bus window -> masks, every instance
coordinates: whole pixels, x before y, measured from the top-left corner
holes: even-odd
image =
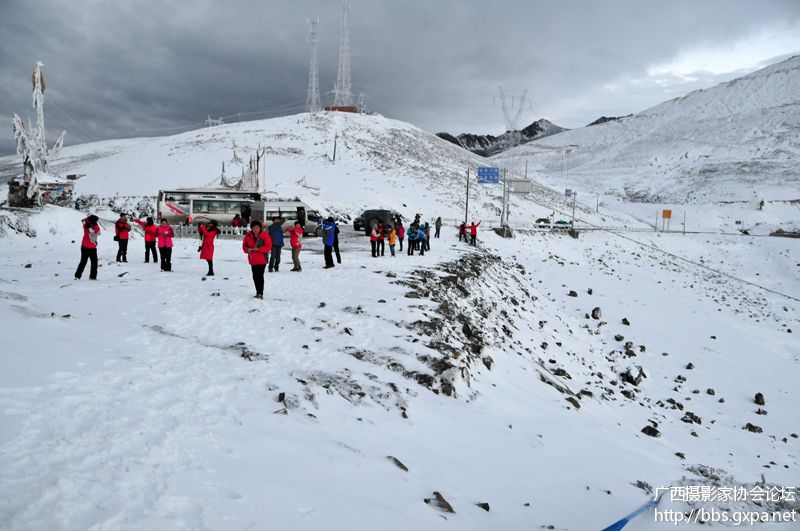
[[[296,220],[300,222],[301,226],[305,226],[306,222],[306,212],[304,207],[297,207],[297,216]]]
[[[275,209],[277,210],[267,210],[265,213],[265,217],[267,220],[271,220],[275,217],[277,217],[282,218],[281,213],[279,209]]]
[[[221,213],[225,214],[225,203],[221,201],[209,201],[208,212],[217,214]]]
[[[193,200],[193,206],[192,210],[196,213],[209,213],[209,201],[205,200]]]

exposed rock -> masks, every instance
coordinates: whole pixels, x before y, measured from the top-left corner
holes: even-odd
[[[756,410],[756,414],[761,415],[767,415],[767,411],[761,408],[759,408]]]
[[[701,418],[692,412],[687,411],[683,417],[681,419],[683,422],[690,423],[702,424],[701,419]]]
[[[406,472],[408,472],[408,470],[407,466],[403,464],[400,460],[393,456],[387,456],[387,460],[388,459],[394,463],[397,467]]]
[[[715,390],[712,388],[708,388],[706,391],[707,394],[713,396],[715,395]]]
[[[624,372],[620,374],[621,379],[626,382],[632,385],[637,386],[641,383],[644,378],[648,378],[646,374],[640,366],[634,367],[630,367]]]
[[[592,311],[591,313],[591,317],[596,320],[597,320],[601,319],[602,315],[601,309],[599,307],[595,307]]]
[[[686,367],[687,370],[691,370],[695,367],[693,363],[688,363]]]
[[[577,297],[578,295],[576,291],[571,290],[570,292],[569,290],[568,296],[573,297]]]
[[[758,405],[762,406],[765,405],[765,399],[763,394],[759,392],[755,395],[754,402]]]
[[[618,334],[614,336],[614,339],[619,342],[623,341],[624,340],[624,336]]]
[[[567,397],[566,400],[572,404],[576,409],[580,409],[580,404],[577,399],[576,399],[573,397]]]
[[[652,426],[649,425],[642,428],[641,432],[651,437],[660,437],[661,435],[660,431]]]
[[[434,490],[433,494],[433,498],[425,498],[424,501],[427,504],[435,506],[444,512],[449,513],[455,513],[455,512],[452,506],[443,496],[440,492]]]
[[[621,322],[622,322],[623,325],[630,326],[630,322],[627,318],[623,318]]]
[[[680,459],[685,460],[686,458],[684,453],[680,452],[675,452],[675,455],[679,457]]]
[[[488,512],[490,511],[490,507],[489,503],[485,502],[480,502],[475,505],[483,509]]]
[[[588,288],[587,293],[588,295],[592,295],[593,294],[593,290],[592,288]]]
[[[748,431],[755,433],[762,433],[763,429],[760,427],[756,425],[754,425],[748,422],[743,429],[745,429]]]
[[[562,368],[557,368],[552,371],[555,376],[564,377],[568,379],[572,379],[571,375],[564,369]]]
[[[493,359],[489,356],[485,356],[481,359],[484,365],[487,369],[491,370],[492,365],[493,363]]]

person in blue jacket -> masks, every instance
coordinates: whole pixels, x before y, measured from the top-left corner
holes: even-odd
[[[272,246],[269,260],[268,269],[269,272],[278,272],[281,259],[281,250],[284,244],[283,235],[282,220],[277,216],[273,218],[273,223],[268,227],[267,231],[272,241]]]
[[[414,253],[414,249],[416,245],[416,241],[418,234],[418,228],[416,223],[412,223],[409,227],[407,234],[408,239],[407,250],[407,254],[411,257]]]
[[[333,249],[336,227],[333,217],[329,217],[323,224],[323,236],[324,250],[325,268],[331,268],[335,267],[333,259]]]
[[[430,234],[425,232],[430,230],[426,223],[426,226],[418,228],[417,236],[418,248],[420,251],[420,256],[424,256],[426,248],[427,236]]]

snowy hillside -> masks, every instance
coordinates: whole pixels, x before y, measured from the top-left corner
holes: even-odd
[[[463,219],[467,168],[471,175],[470,218],[498,221],[501,209],[500,186],[475,185],[475,170],[489,162],[412,125],[376,115],[370,116],[345,113],[324,113],[314,120],[303,114],[281,118],[217,126],[168,137],[106,141],[67,147],[51,166],[61,174],[86,174],[76,184],[76,195],[96,194],[102,197],[139,195],[154,196],[160,188],[203,186],[218,183],[224,161],[227,177],[237,178],[259,145],[266,146],[266,191],[277,197],[297,196],[319,209],[354,216],[366,208],[393,208],[411,219],[418,211],[451,219]],[[512,198],[511,216],[524,224],[550,214],[554,207],[565,211],[571,208],[561,195],[546,187],[538,185],[530,196]],[[638,223],[624,216],[613,224]],[[19,157],[7,157],[0,162],[11,165]],[[584,214],[598,222],[603,221],[587,209]],[[331,161],[336,141],[336,162]]]
[[[753,200],[754,193],[767,199],[800,199],[800,55],[751,74],[706,90],[696,91],[628,117],[554,135],[508,151],[493,158],[496,163],[521,168],[526,162],[537,171],[541,182],[562,187],[571,187],[589,192],[614,194],[634,201],[665,203],[706,203],[723,200]]]

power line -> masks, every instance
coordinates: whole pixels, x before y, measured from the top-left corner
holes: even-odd
[[[684,262],[691,264],[719,275],[765,291],[795,301],[800,302],[800,298],[760,285],[748,280],[740,278],[725,272],[716,269],[665,250],[655,245],[639,241],[619,233],[612,229],[607,229],[583,219],[575,218],[579,222],[584,223],[597,229],[630,241],[639,245],[662,253]],[[535,204],[542,206],[564,215],[568,214],[555,208],[551,205],[543,204],[531,199],[527,199]]]

